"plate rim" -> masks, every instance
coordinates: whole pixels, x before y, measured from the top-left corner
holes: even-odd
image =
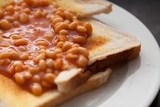
[[[139,18],[134,15],[129,11],[125,9],[121,6],[120,6],[117,4],[116,3],[109,1],[110,2],[114,5],[112,5],[113,7],[114,8],[116,6],[117,7],[125,12],[129,15],[135,19],[133,20],[135,20],[139,23],[144,27],[145,30],[146,28],[146,32],[147,30],[150,36],[151,34],[153,41],[154,39],[154,42],[157,47],[158,48],[159,48],[157,51],[159,54],[160,55],[160,47],[156,39],[152,33],[149,29]],[[148,95],[148,100],[146,97],[146,100],[142,103],[140,107],[146,107],[151,105],[151,104],[154,100],[156,96],[160,90],[160,81],[157,81],[158,86],[157,84],[156,88],[154,87],[155,88],[153,92],[152,90],[152,93],[149,97]],[[160,71],[160,66],[159,69]],[[114,10],[113,8],[113,12]]]

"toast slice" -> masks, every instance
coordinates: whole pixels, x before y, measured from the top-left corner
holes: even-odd
[[[91,23],[93,30],[92,36],[89,39],[88,37],[87,43],[83,46],[89,50],[89,61],[88,65],[90,66],[91,65],[95,62],[100,61],[107,58],[111,58],[111,56],[113,56],[117,55],[117,57],[114,57],[114,60],[112,60],[114,64],[117,63],[119,63],[123,61],[128,61],[138,56],[140,51],[141,45],[140,41],[134,36],[130,34],[123,32],[120,31],[107,25],[93,19],[86,19],[83,21]],[[109,67],[110,66],[112,65],[111,61],[109,61],[110,63]]]
[[[104,13],[110,13],[112,10],[112,4],[106,0],[66,0],[68,1],[64,0],[52,0],[59,4],[59,6],[64,7],[62,8],[68,9],[68,8],[77,14],[79,18],[82,17],[86,17],[91,16],[95,14]]]
[[[103,72],[100,72],[96,74],[91,76],[85,83],[71,92],[66,94],[60,92],[56,90],[52,90],[40,96],[35,96],[22,89],[16,84],[11,80],[1,75],[0,76],[0,85],[3,87],[0,87],[0,107],[37,107],[54,107],[58,105],[63,103],[68,100],[83,93],[90,91],[99,87],[108,81],[108,79],[111,73],[111,69],[107,69]]]
[[[141,45],[140,41],[134,36],[130,34],[119,31],[104,24],[93,19],[86,19],[82,21],[88,22],[92,24],[93,32],[92,36],[89,39],[88,37],[87,43],[83,46],[89,50],[89,59],[88,66],[86,69],[86,71],[77,69],[71,70],[69,70],[71,71],[66,73],[71,74],[69,73],[74,74],[74,77],[73,75],[69,75],[69,77],[63,76],[63,79],[61,76],[67,74],[64,72],[60,73],[60,75],[58,75],[55,81],[56,85],[57,83],[58,90],[62,92],[67,93],[73,90],[85,81],[92,75],[102,70],[104,70],[108,67],[124,62],[126,62],[135,58],[138,56],[140,51]],[[70,73],[72,72],[74,72],[75,73]],[[67,85],[67,90],[66,88]]]

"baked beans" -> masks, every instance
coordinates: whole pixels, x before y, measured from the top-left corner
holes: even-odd
[[[13,39],[21,39],[22,37],[22,35],[16,34],[12,34],[11,37]]]
[[[68,31],[63,29],[59,31],[59,34],[62,35],[67,35],[68,33]]]
[[[54,79],[56,78],[56,75],[52,73],[46,73],[44,76],[44,77],[48,82],[53,83],[54,83]]]
[[[72,30],[76,29],[78,24],[78,22],[77,21],[73,21],[73,22],[69,24],[69,28]]]
[[[46,57],[54,59],[57,57],[55,51],[51,50],[46,50],[45,55],[46,53]]]
[[[31,74],[35,74],[39,72],[39,68],[34,67],[30,67],[29,70],[29,71]]]
[[[53,37],[54,36],[50,33],[47,33],[43,35],[45,39],[52,39]]]
[[[15,28],[20,26],[20,23],[17,21],[15,21],[14,20],[13,25]]]
[[[24,79],[26,80],[31,78],[32,76],[33,75],[29,72],[24,72]]]
[[[30,8],[25,8],[23,11],[28,14],[31,12]]]
[[[11,5],[7,5],[9,6],[5,6],[7,7],[5,8],[8,13],[13,14],[14,12],[14,7]]]
[[[71,48],[71,45],[73,45],[69,42],[65,42],[64,44],[63,42],[62,51],[64,52]]]
[[[88,62],[88,60],[85,56],[81,55],[79,55],[78,58],[77,62],[78,66],[83,67],[85,67]]]
[[[3,18],[4,14],[3,10],[0,10],[0,18]]]
[[[10,74],[4,75],[12,79],[23,88],[35,95],[40,95],[44,92],[48,90],[56,88],[56,83],[55,85],[54,80],[59,73],[65,70],[67,70],[73,67],[80,68],[84,68],[87,66],[89,53],[82,45],[85,44],[87,37],[91,36],[92,30],[92,26],[88,23],[81,22],[77,17],[76,14],[69,10],[58,6],[55,2],[51,3],[50,0],[23,0],[19,2],[10,1],[3,9],[0,9],[0,70],[0,74],[6,74],[2,72],[7,72]]]
[[[34,58],[34,60],[37,64],[40,60],[44,60],[45,59],[45,55],[46,54],[42,53],[40,54]]]
[[[47,41],[43,40],[38,40],[37,42],[36,40],[36,45],[48,46],[49,45]]]
[[[90,23],[85,23],[84,26],[87,30],[87,33],[89,37],[92,33],[92,27]]]
[[[15,73],[14,77],[16,82],[19,84],[21,84],[25,83],[25,80],[22,74],[18,73]]]
[[[20,57],[21,60],[27,60],[29,57],[29,53],[26,52],[26,53],[21,54]]]
[[[28,40],[24,39],[17,39],[19,40],[15,40],[14,43],[15,46],[20,46],[27,45],[28,44]]]
[[[1,59],[0,61],[0,65],[6,66],[7,65],[11,63],[11,60],[7,58],[5,59]]]
[[[11,26],[8,20],[7,19],[3,19],[1,20],[0,21],[0,28],[5,30],[9,30],[11,27]]]
[[[45,60],[40,60],[38,66],[39,66],[39,70],[45,70],[47,65],[46,64]]]
[[[70,12],[66,10],[65,9],[64,14],[65,18],[71,21],[72,21],[73,17],[73,14]]]
[[[22,24],[25,24],[29,22],[29,18],[28,14],[24,13],[23,12],[20,16],[20,19],[19,19]]]
[[[2,52],[4,53],[0,53],[0,59],[10,58],[11,57],[11,53],[9,52]]]
[[[19,53],[15,51],[11,51],[10,54],[11,52],[11,58],[15,60],[18,59],[19,59]]]
[[[74,42],[80,44],[84,44],[86,41],[86,37],[82,36],[78,36],[78,35],[74,37],[73,40]]]
[[[83,26],[77,26],[77,31],[81,33],[84,33],[88,30]]]
[[[52,68],[54,68],[54,60],[52,59],[47,59],[46,62],[47,67]]]
[[[64,29],[68,29],[69,28],[67,23],[61,22],[60,22],[56,24],[55,27],[55,31],[57,34],[60,30]]]
[[[34,83],[29,87],[31,88],[31,92],[35,95],[37,95],[37,96],[42,94],[43,90],[42,86],[38,83]]]
[[[61,17],[54,17],[52,20],[52,24],[53,28],[58,22],[63,22],[65,20]]]
[[[34,14],[35,19],[36,18],[38,18],[42,17],[42,11],[41,10],[37,10]]]
[[[13,22],[15,20],[13,16],[6,16],[5,19],[6,19],[10,22]]]

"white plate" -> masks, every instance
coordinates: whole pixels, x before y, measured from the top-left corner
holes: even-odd
[[[126,64],[125,64],[113,69],[113,73],[111,77],[109,82],[100,88],[91,92],[81,95],[62,105],[59,107],[146,107],[150,105],[158,91],[160,84],[160,51],[158,45],[153,36],[147,28],[135,17],[120,7],[116,5],[113,5],[113,11],[108,15],[103,14],[96,16],[95,17],[105,23],[108,24],[113,27],[129,33],[135,35],[141,41],[142,45],[140,56],[136,59]]]

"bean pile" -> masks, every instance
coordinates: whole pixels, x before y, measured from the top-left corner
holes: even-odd
[[[74,67],[81,68],[85,68],[88,62],[88,58],[89,54],[86,48],[81,46],[85,43],[88,37],[91,36],[92,28],[91,24],[82,22],[77,18],[76,14],[69,10],[64,9],[60,7],[55,3],[48,0],[24,0],[20,2],[11,1],[4,6],[4,8],[0,9],[0,73],[12,79],[23,88],[35,95],[40,95],[44,92],[48,90],[56,88],[54,80],[59,73],[63,71]]]

